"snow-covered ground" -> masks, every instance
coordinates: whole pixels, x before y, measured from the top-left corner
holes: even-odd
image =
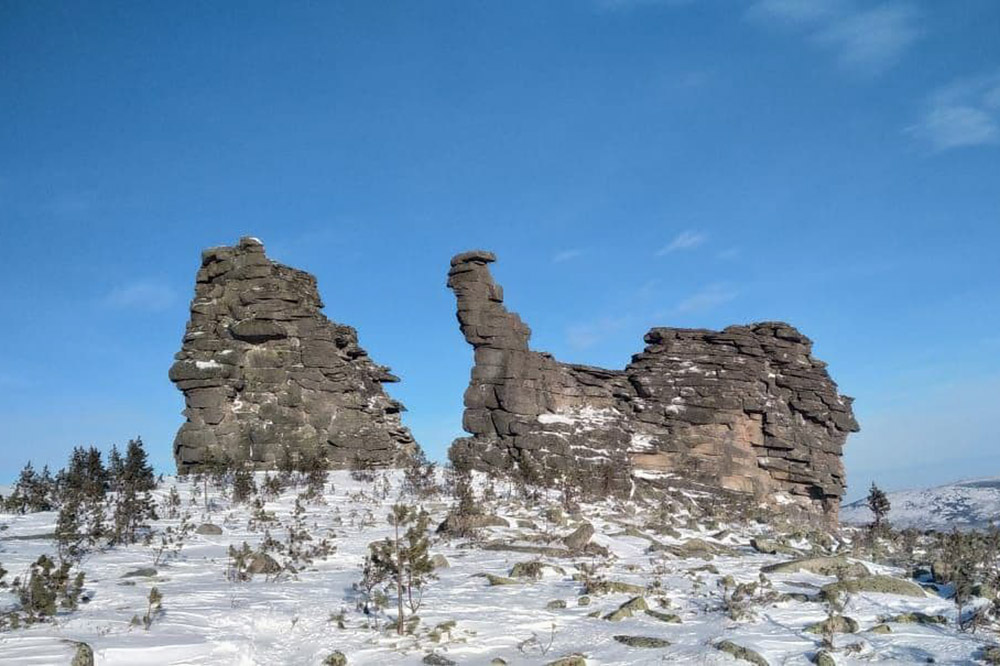
[[[716,524],[687,524],[682,515],[670,537],[647,530],[652,508],[617,502],[582,505],[580,515],[565,522],[547,519],[545,510],[557,504],[555,497],[532,506],[508,499],[482,505],[509,525],[485,529],[481,542],[433,538],[431,552],[444,555],[450,563],[426,589],[415,636],[401,637],[356,609],[354,588],[368,543],[389,535],[386,514],[398,495],[399,475],[390,475],[391,490],[385,499],[374,499],[371,484],[352,480],[347,473],[331,473],[324,502],[308,504],[307,522],[314,539],[330,537],[337,552],[291,575],[234,584],[226,579],[228,546],[261,542],[263,532],[248,530],[249,507],[231,505],[214,490],[217,507],[207,518],[192,500],[193,483],[169,478],[156,492],[161,501],[174,484],[197,524],[206,519],[224,529],[220,536],[191,535],[179,555],[158,566],[154,577],[124,575],[154,565],[156,542],[93,553],[85,559],[87,603],[49,623],[0,634],[0,664],[69,664],[76,640],[92,645],[98,665],[199,664],[211,665],[320,664],[334,649],[344,652],[350,664],[417,664],[432,652],[460,664],[488,664],[497,657],[509,664],[544,664],[575,652],[585,656],[587,664],[687,663],[692,664],[742,663],[712,647],[723,638],[755,650],[771,664],[808,664],[821,639],[803,629],[826,617],[823,603],[786,599],[757,606],[754,618],[735,622],[722,611],[719,580],[729,574],[738,582],[758,581],[762,566],[790,559],[787,555],[764,555],[750,547],[748,529]],[[869,633],[881,618],[915,610],[955,618],[952,602],[929,593],[924,598],[858,592],[852,596],[844,613],[858,621],[860,632],[837,636],[837,664],[971,663],[990,636],[959,633],[950,625],[891,624],[892,634]],[[54,513],[0,517],[0,559],[10,581],[42,553],[53,553]],[[680,623],[668,623],[642,613],[618,622],[601,619],[635,594],[590,595],[590,605],[579,605],[583,583],[573,577],[592,565],[601,578],[645,587],[649,607],[678,615]],[[560,546],[558,538],[573,531],[583,516],[597,528],[592,541],[610,550],[611,558],[544,556],[482,548],[483,543],[506,539],[509,543]],[[778,593],[814,593],[833,578],[803,572],[767,575]],[[492,585],[481,573],[508,576],[512,565],[534,559],[549,563],[539,581],[520,579],[516,585]],[[652,542],[668,547],[695,543],[696,538],[726,551],[709,559],[649,551]],[[162,611],[148,630],[130,623],[146,611],[146,598],[154,585],[163,593]],[[298,487],[265,506],[288,525]],[[613,639],[617,634],[669,640],[669,648],[629,647]],[[438,523],[448,510],[449,499],[435,499],[424,504]],[[162,519],[153,525],[158,531],[179,521]],[[285,539],[285,528],[271,527],[271,537]],[[873,573],[901,573],[868,563]],[[14,600],[3,590],[0,600],[6,606]],[[344,610],[345,629],[333,617]]]
[[[995,523],[1000,523],[1000,477],[961,481],[936,487],[898,491],[886,493],[891,505],[889,520],[897,528],[912,527],[923,529],[949,530],[953,528],[983,528]],[[865,498],[841,507],[841,521],[847,524],[866,524],[871,522],[872,516]]]

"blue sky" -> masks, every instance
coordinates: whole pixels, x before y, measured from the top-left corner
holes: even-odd
[[[508,303],[534,328],[533,345],[569,361],[623,367],[652,325],[711,327],[769,319],[788,320],[810,336],[844,393],[854,396],[863,432],[849,439],[846,457],[852,497],[874,479],[890,489],[1000,473],[1000,261],[1000,5],[991,0],[961,2],[832,0],[487,2],[185,3],[0,2],[0,397],[0,478],[14,475],[26,459],[60,464],[74,444],[108,445],[142,434],[160,470],[172,470],[171,444],[184,402],[165,375],[182,335],[201,248],[258,235],[272,258],[316,273],[330,318],[359,328],[362,345],[404,379],[389,389],[410,408],[405,420],[432,456],[440,459],[459,428],[471,353],[458,332],[445,276],[450,255],[476,246],[493,250]]]

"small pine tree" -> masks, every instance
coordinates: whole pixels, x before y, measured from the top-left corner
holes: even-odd
[[[108,457],[108,462],[107,475],[111,490],[118,491],[120,487],[121,481],[124,474],[124,461],[118,449],[117,445],[113,445]]]
[[[889,500],[885,493],[873,482],[870,489],[867,499],[867,503],[874,517],[874,522],[872,526],[874,530],[880,531],[888,527],[888,522],[887,517],[891,508]]]
[[[394,584],[398,611],[396,629],[399,635],[404,634],[404,601],[414,610],[419,607],[422,589],[425,582],[431,575],[432,569],[428,549],[427,531],[429,524],[429,516],[425,511],[402,504],[395,504],[388,516],[388,522],[394,529],[393,535],[381,541],[369,544],[369,553],[364,570],[366,586],[370,588],[376,584],[388,582]]]

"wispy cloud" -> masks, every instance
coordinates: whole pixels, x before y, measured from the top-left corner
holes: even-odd
[[[627,327],[633,318],[626,316],[620,317],[605,317],[595,321],[572,325],[567,330],[567,340],[569,345],[576,350],[581,350],[589,348],[613,334]]]
[[[105,297],[104,301],[107,306],[118,309],[130,309],[154,312],[164,310],[172,306],[176,299],[176,294],[170,286],[154,281],[140,281],[127,285],[123,285],[115,288]]]
[[[707,311],[732,300],[738,295],[737,291],[729,285],[722,283],[714,283],[706,286],[678,303],[674,310],[674,314],[688,314]]]
[[[693,249],[703,244],[707,239],[707,235],[703,233],[689,230],[679,234],[667,245],[656,252],[656,256],[664,256],[676,251]]]
[[[556,263],[563,263],[577,258],[583,255],[585,251],[578,249],[568,249],[557,252],[553,257],[551,262]]]
[[[1000,71],[991,75],[960,80],[937,91],[925,102],[922,114],[918,122],[906,130],[910,133],[930,145],[934,150],[941,151],[957,148],[1000,143]]]
[[[920,37],[919,14],[912,5],[904,2],[891,2],[874,5],[843,0],[756,0],[748,11],[748,17],[756,22],[802,33],[812,44],[831,52],[842,67],[853,72],[869,75],[877,75],[895,66],[905,53]]]

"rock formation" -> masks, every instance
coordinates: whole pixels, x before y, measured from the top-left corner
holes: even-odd
[[[841,455],[848,433],[859,430],[851,409],[852,399],[839,394],[823,363],[811,357],[811,341],[787,323],[769,322],[730,327],[722,330],[654,328],[645,335],[646,348],[622,371],[557,362],[550,354],[529,350],[530,329],[503,305],[503,289],[493,281],[487,265],[496,259],[490,252],[472,251],[453,257],[447,285],[456,293],[458,321],[465,339],[474,347],[475,363],[465,398],[464,429],[473,436],[455,440],[449,454],[456,467],[493,471],[513,469],[559,475],[572,471],[603,475],[620,484],[677,473],[732,491],[746,493],[809,517],[834,523],[845,484]]]
[[[182,348],[168,375],[185,396],[187,420],[176,435],[174,450],[179,471],[193,470],[206,463],[227,460],[250,463],[258,469],[320,461],[331,467],[347,467],[357,460],[376,466],[391,465],[416,451],[416,443],[399,419],[403,406],[385,393],[381,383],[398,381],[386,367],[375,364],[359,346],[355,329],[329,320],[321,313],[322,304],[313,275],[268,260],[261,242],[253,238],[242,238],[237,246],[204,250]]]

